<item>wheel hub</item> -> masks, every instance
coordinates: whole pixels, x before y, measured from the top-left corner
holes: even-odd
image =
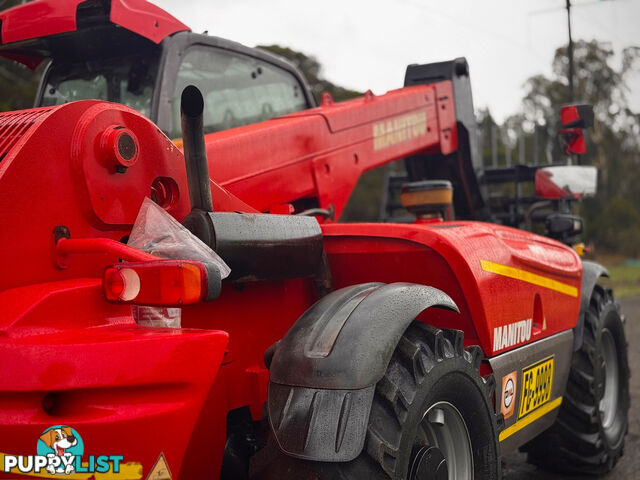
[[[473,460],[471,442],[465,421],[459,410],[449,402],[437,402],[426,411],[419,426],[413,449],[414,453],[410,466],[408,480],[473,480]]]
[[[446,459],[439,448],[434,446],[425,446],[420,448],[415,455],[411,473],[409,477],[412,480],[448,480],[448,471]]]
[[[613,426],[616,416],[618,404],[619,392],[619,371],[616,346],[615,341],[611,332],[605,328],[602,332],[602,359],[601,376],[603,385],[600,394],[600,399],[599,408],[603,426],[606,432]]]

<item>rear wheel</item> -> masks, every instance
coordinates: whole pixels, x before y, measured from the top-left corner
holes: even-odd
[[[497,439],[497,418],[493,412],[492,397],[494,393],[493,377],[484,380],[479,373],[481,353],[478,347],[464,349],[462,332],[441,330],[415,321],[406,331],[398,344],[384,376],[377,385],[370,417],[365,448],[355,460],[345,463],[325,463],[301,461],[280,454],[268,467],[269,474],[260,478],[366,479],[423,480],[492,480],[500,478]]]
[[[624,325],[617,305],[610,290],[596,284],[585,318],[583,347],[574,354],[566,392],[556,423],[550,428],[523,448],[528,452],[528,461],[551,470],[576,473],[599,474],[610,471],[623,453],[624,439],[628,429],[629,389],[629,372]]]

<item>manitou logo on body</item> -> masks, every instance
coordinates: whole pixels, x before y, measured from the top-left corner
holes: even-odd
[[[101,455],[97,456],[91,455],[83,463],[84,444],[82,439],[76,430],[68,426],[56,425],[47,429],[42,433],[37,442],[37,455],[4,455],[3,473],[33,473],[38,474],[42,471],[52,475],[69,475],[75,473],[119,473],[121,464],[125,458],[121,455]]]
[[[397,116],[391,119],[373,124],[373,129],[374,151],[378,151],[425,135],[427,131],[427,117],[425,111]]]
[[[528,319],[519,321],[507,325],[494,328],[493,350],[496,351],[511,347],[530,340],[532,332],[532,319]]]

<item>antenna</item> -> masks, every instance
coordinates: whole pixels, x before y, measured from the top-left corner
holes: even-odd
[[[596,0],[575,5],[571,4],[571,0],[566,0],[566,4],[565,7],[554,7],[533,11],[528,14],[530,16],[549,13],[558,11],[561,9],[566,9],[567,13],[568,39],[568,47],[567,51],[569,70],[568,74],[569,96],[569,103],[574,103],[574,47],[572,38],[571,21],[571,8],[577,6],[581,7],[613,0]]]

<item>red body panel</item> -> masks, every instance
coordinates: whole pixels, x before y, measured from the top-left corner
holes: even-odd
[[[0,13],[0,22],[2,29],[0,43],[4,44],[68,32],[76,30],[76,13],[78,5],[85,0],[37,0],[27,4],[14,7]],[[112,0],[111,4],[110,21],[134,32],[154,42],[158,43],[167,36],[180,31],[186,31],[191,30],[165,11],[145,0]]]
[[[325,241],[337,287],[370,281],[392,282],[407,281],[434,286],[449,294],[461,310],[461,316],[450,312],[429,312],[429,322],[439,326],[464,330],[466,344],[479,344],[489,357],[528,342],[523,341],[504,349],[494,349],[493,337],[495,328],[528,319],[533,319],[532,342],[575,326],[579,310],[579,296],[582,268],[579,258],[571,249],[550,239],[511,228],[475,222],[445,222],[434,224],[341,224],[323,226]],[[575,288],[575,296],[513,278],[483,270],[483,260],[543,276]]]
[[[34,455],[39,432],[62,421],[81,432],[87,455],[124,454],[126,462],[141,463],[147,471],[163,451],[172,471],[179,471],[192,430],[221,363],[228,340],[228,334],[222,331],[182,330],[140,328],[132,321],[130,308],[106,304],[99,279],[76,279],[68,281],[36,285],[3,291],[0,296],[3,311],[0,319],[3,335],[0,339],[0,433],[12,441],[0,442],[0,451],[5,454]]]
[[[62,420],[80,431],[89,455],[114,454],[114,445],[120,444],[127,462],[141,462],[147,472],[163,451],[171,469],[178,473],[202,405],[212,386],[227,345],[228,333],[218,330],[175,330],[139,328],[134,322],[130,306],[115,306],[104,301],[100,278],[105,267],[128,255],[117,241],[129,231],[139,206],[128,208],[127,189],[119,182],[109,158],[91,135],[92,128],[116,124],[131,127],[144,142],[137,165],[148,166],[127,172],[128,177],[147,184],[137,202],[150,192],[149,187],[159,171],[184,183],[184,159],[172,143],[141,115],[124,107],[91,101],[45,109],[0,115],[0,219],[1,268],[0,293],[0,374],[0,433],[13,441],[0,443],[0,453],[34,455],[38,433]],[[64,224],[71,230],[72,240],[62,240],[57,250],[54,246],[53,227]],[[185,199],[178,198],[169,209],[177,215],[186,213]],[[43,410],[43,400],[52,396],[60,406],[48,413]],[[98,170],[104,175],[101,186],[91,183]],[[143,260],[151,256],[139,251],[130,257]],[[221,433],[217,450],[223,450],[225,433]]]
[[[248,405],[254,418],[260,418],[269,376],[262,359],[265,349],[281,337],[317,297],[311,279],[295,279],[224,286],[219,300],[183,308],[182,330],[137,328],[129,307],[106,303],[99,287],[104,268],[123,258],[145,261],[144,253],[135,254],[115,243],[129,233],[143,199],[158,180],[173,193],[163,206],[180,221],[189,211],[184,162],[181,152],[151,122],[129,108],[102,102],[86,101],[49,108],[0,115],[0,266],[0,430],[0,453],[33,454],[39,434],[48,426],[63,423],[76,427],[84,437],[88,452],[123,454],[127,462],[142,462],[145,476],[162,451],[174,475],[183,478],[214,478],[220,467],[226,437],[225,420],[229,410]],[[336,288],[366,281],[407,281],[436,286],[452,296],[462,313],[426,312],[432,324],[464,329],[467,343],[480,345],[488,356],[519,345],[494,348],[495,329],[530,318],[534,324],[532,341],[575,326],[578,314],[581,265],[574,251],[556,242],[517,230],[477,223],[455,222],[435,224],[323,224],[325,244]],[[433,86],[413,87],[316,109],[206,136],[215,208],[219,211],[262,211],[306,197],[317,197],[321,207],[334,206],[338,217],[361,172],[415,152],[452,152],[458,147],[451,84],[445,81]],[[102,139],[115,125],[134,132],[140,147],[135,164],[122,171]],[[53,229],[61,224],[68,228],[72,238],[54,245]],[[557,290],[558,284],[575,296]]]

